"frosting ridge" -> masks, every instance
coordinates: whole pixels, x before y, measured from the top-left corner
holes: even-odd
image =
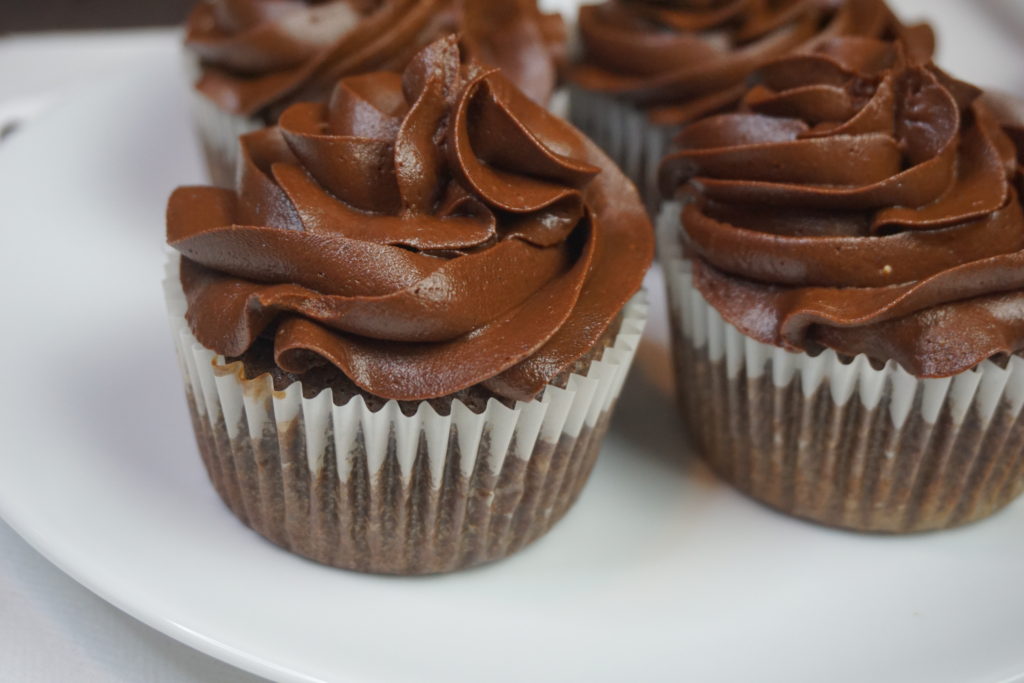
[[[768,61],[794,51],[808,51],[835,37],[850,35],[902,39],[919,58],[931,57],[935,40],[929,27],[902,25],[883,0],[607,0],[601,4],[580,8],[579,23],[584,55],[570,76],[582,87],[621,98],[643,108],[655,123],[676,126],[734,106],[746,90],[745,80],[755,70]]]
[[[641,283],[652,253],[649,222],[633,188],[607,158],[581,134],[515,89],[500,73],[468,60],[454,36],[425,47],[402,74],[380,73],[342,79],[328,102],[291,105],[280,117],[279,125],[242,137],[242,169],[236,190],[188,187],[176,190],[168,205],[168,243],[183,254],[181,279],[189,304],[188,321],[199,342],[225,356],[240,356],[259,339],[272,335],[276,364],[296,376],[328,363],[335,366],[363,390],[383,398],[412,401],[440,397],[480,384],[499,395],[527,400],[593,346]]]
[[[538,102],[546,103],[557,83],[558,70],[564,58],[566,36],[560,15],[540,13],[535,0],[201,0],[194,8],[187,19],[186,47],[200,59],[202,73],[195,87],[226,111],[247,116],[261,115],[270,120],[289,102],[326,99],[338,78],[382,70],[401,71],[413,56],[427,44],[455,30],[462,32],[467,48],[479,61],[505,69],[508,76]]]
[[[895,360],[918,377],[946,377],[968,370],[982,361],[1024,350],[1024,210],[1021,205],[1020,149],[1006,131],[1011,129],[975,87],[957,81],[908,51],[903,43],[841,37],[823,43],[814,52],[776,60],[760,71],[739,112],[706,118],[682,129],[678,149],[662,165],[663,189],[685,199],[682,219],[686,246],[695,263],[695,283],[716,309],[749,337],[792,350],[815,352],[826,346],[846,355],[866,354],[877,361]]]

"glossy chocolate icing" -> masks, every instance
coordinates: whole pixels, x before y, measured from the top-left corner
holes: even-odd
[[[666,125],[679,125],[734,106],[745,91],[745,78],[767,61],[796,50],[810,50],[835,37],[848,35],[903,39],[921,60],[930,57],[934,46],[933,34],[928,26],[904,27],[882,0],[608,0],[601,4],[580,9],[579,22],[584,56],[570,77],[585,89],[606,93],[644,108],[653,122]]]
[[[962,373],[986,359],[1024,350],[1024,217],[1019,149],[1003,128],[1020,130],[1022,104],[1005,100],[999,114],[976,89],[907,54],[904,44],[846,37],[826,42],[813,53],[780,59],[762,69],[739,112],[711,117],[685,127],[677,139],[681,149],[668,157],[662,165],[663,188],[685,198],[682,221],[687,248],[695,264],[695,283],[710,303],[731,323],[758,341],[815,353],[825,346],[845,355],[865,354],[879,362],[893,359],[917,377],[942,377]]]
[[[423,49],[401,76],[385,72],[342,79],[327,104],[299,103],[284,111],[277,126],[242,137],[242,168],[237,190],[186,186],[175,191],[168,205],[168,242],[183,254],[181,277],[189,305],[187,318],[199,343],[226,356],[240,356],[263,335],[273,335],[275,361],[282,370],[299,375],[330,362],[367,393],[383,398],[412,401],[446,396],[477,384],[504,398],[527,399],[592,348],[640,285],[653,253],[650,223],[634,188],[591,141],[515,89],[500,73],[465,59],[454,36]]]
[[[196,5],[188,18],[186,45],[201,61],[201,76],[195,87],[224,110],[246,116],[260,116],[270,123],[285,105],[298,101],[325,101],[339,78],[381,70],[401,71],[415,53],[429,43],[456,30],[462,33],[467,50],[482,63],[504,69],[508,77],[535,100],[545,104],[556,86],[558,71],[564,60],[566,34],[560,14],[541,14],[534,0],[205,0]]]

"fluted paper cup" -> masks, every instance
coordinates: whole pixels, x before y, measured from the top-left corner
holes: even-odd
[[[570,508],[589,477],[648,315],[643,291],[624,308],[618,333],[611,344],[597,351],[585,372],[570,375],[564,387],[548,385],[537,399],[508,406],[492,398],[481,412],[453,399],[446,415],[423,400],[410,415],[394,400],[372,410],[360,395],[338,406],[330,389],[305,398],[300,382],[276,392],[269,375],[246,380],[241,363],[232,363],[196,342],[184,318],[186,305],[178,277],[178,258],[172,258],[165,282],[168,309],[199,449],[211,481],[224,502],[245,524],[277,545],[324,564],[358,571],[409,575],[444,572],[492,561],[509,555],[547,532]]]
[[[230,113],[222,109],[200,92],[194,89],[191,93],[191,108],[194,124],[203,152],[210,180],[216,186],[229,188],[234,186],[240,157],[238,138],[247,133],[260,129],[266,125],[262,120],[256,117],[247,117]]]
[[[240,136],[266,126],[264,121],[258,117],[250,117],[233,114],[223,109],[193,86],[199,81],[201,71],[198,56],[186,50],[183,56],[184,69],[189,83],[190,109],[196,133],[203,151],[209,178],[214,185],[230,188],[234,186],[240,157],[238,142]]]
[[[656,216],[662,201],[658,180],[658,172],[661,161],[670,150],[673,139],[680,128],[653,123],[645,112],[631,105],[606,95],[586,90],[577,86],[569,86],[569,120],[602,148],[635,184],[652,216]]]
[[[726,322],[693,285],[691,264],[683,255],[678,203],[665,206],[659,221],[659,249],[668,291],[680,410],[703,457],[720,476],[754,498],[787,513],[828,525],[863,531],[900,533],[950,528],[982,519],[1003,508],[1024,491],[1024,359],[1014,356],[1003,366],[990,361],[951,378],[925,379],[914,377],[893,361],[878,369],[864,355],[846,361],[830,350],[816,356],[792,352],[751,339]]]

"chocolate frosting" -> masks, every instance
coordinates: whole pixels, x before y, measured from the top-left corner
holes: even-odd
[[[663,187],[686,198],[681,219],[698,289],[724,318],[752,338],[792,350],[816,351],[826,346],[846,355],[866,354],[878,362],[893,359],[917,377],[947,377],[971,368],[983,360],[1024,350],[1024,215],[1020,199],[1022,180],[1017,148],[1001,127],[1022,104],[1006,105],[999,118],[977,90],[910,56],[901,44],[855,38],[829,40],[814,53],[783,58],[765,67],[737,113],[717,115],[687,126],[678,137],[681,150],[670,155],[662,165]]]
[[[584,53],[582,62],[574,68],[571,78],[587,89],[607,93],[644,108],[653,122],[676,126],[734,106],[745,91],[745,79],[765,62],[796,50],[808,51],[833,38],[846,35],[903,39],[918,59],[930,59],[935,41],[929,26],[904,27],[882,0],[609,0],[599,5],[582,7],[578,18]]]
[[[592,347],[641,284],[653,252],[650,223],[634,188],[591,141],[515,89],[500,73],[466,61],[454,36],[432,44],[413,59],[403,76],[385,72],[342,79],[327,104],[299,103],[284,111],[277,126],[242,137],[242,168],[236,190],[187,186],[174,192],[168,205],[168,243],[183,254],[181,278],[189,306],[187,318],[199,343],[226,356],[240,356],[262,336],[273,336],[275,361],[283,371],[300,375],[330,362],[362,389],[377,397],[411,401],[441,397],[478,385],[506,398],[529,399]]]
[[[201,75],[195,87],[224,110],[246,116],[261,116],[271,122],[285,105],[298,101],[325,101],[338,78],[380,70],[401,71],[416,52],[430,42],[457,30],[462,32],[466,47],[478,61],[504,69],[508,77],[535,100],[545,104],[556,86],[558,69],[564,59],[566,36],[560,14],[543,15],[532,0],[224,0],[204,0],[194,7],[187,21],[186,45],[201,61]]]

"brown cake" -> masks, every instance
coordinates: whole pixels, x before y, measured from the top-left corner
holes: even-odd
[[[951,78],[901,43],[842,37],[825,42],[812,53],[782,58],[762,68],[737,112],[709,117],[685,127],[661,170],[664,189],[678,201],[665,209],[660,230],[673,319],[682,411],[705,459],[726,479],[754,497],[788,513],[830,525],[868,531],[903,532],[948,528],[980,519],[1002,508],[1024,490],[1024,359],[1024,211],[1021,204],[1021,104],[1004,101],[998,110],[973,87]]]
[[[189,187],[177,189],[168,206],[168,243],[181,254],[180,270],[169,275],[168,288],[199,446],[212,480],[226,503],[249,526],[283,547],[323,563],[361,571],[414,574],[448,571],[504,557],[544,533],[566,512],[587,479],[642,329],[646,307],[636,296],[653,253],[651,227],[635,189],[591,141],[521,93],[497,71],[478,64],[452,36],[427,46],[401,75],[385,72],[342,79],[327,103],[299,103],[284,111],[277,126],[244,135],[237,188]]]

